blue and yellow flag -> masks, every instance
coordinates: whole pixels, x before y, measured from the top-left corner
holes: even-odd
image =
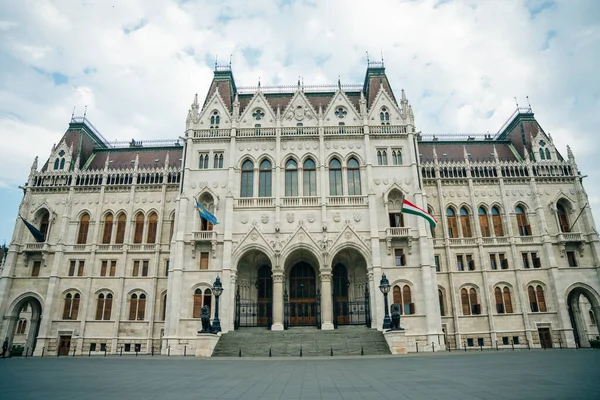
[[[200,216],[212,224],[215,225],[219,224],[219,222],[216,217],[216,216],[211,213],[199,203],[197,199],[195,199],[196,204],[196,208]]]

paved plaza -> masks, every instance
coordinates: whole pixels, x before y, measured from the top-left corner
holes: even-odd
[[[282,399],[414,399],[600,399],[600,384],[599,373],[600,351],[588,350],[534,350],[510,352],[460,352],[379,357],[271,359],[232,358],[228,359],[199,359],[192,357],[105,357],[17,358],[0,360],[1,399],[103,399],[259,399],[263,400]]]

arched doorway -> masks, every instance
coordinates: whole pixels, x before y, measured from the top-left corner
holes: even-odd
[[[572,289],[567,296],[567,301],[570,319],[576,344],[579,347],[590,347],[589,341],[595,339],[599,336],[598,326],[595,324],[600,316],[600,305],[598,299],[593,292],[584,286],[579,286]]]
[[[270,261],[267,255],[259,250],[251,250],[245,254],[238,263],[237,284],[235,298],[235,318],[234,325],[236,329],[240,327],[263,327],[270,328],[272,323],[273,285],[271,265]]]
[[[21,299],[13,306],[9,319],[9,324],[6,337],[7,335],[9,342],[9,349],[14,345],[23,346],[24,350],[23,356],[26,351],[28,355],[33,355],[37,341],[38,334],[42,315],[42,307],[40,302],[35,296],[26,296]]]
[[[318,314],[317,299],[317,287],[316,274],[314,268],[308,263],[304,261],[298,261],[291,269],[289,276],[289,326],[313,326],[317,325]]]
[[[347,248],[338,252],[333,258],[332,283],[333,323],[335,328],[341,325],[362,325],[371,326],[370,300],[369,284],[365,259],[362,254],[355,249],[351,248]]]

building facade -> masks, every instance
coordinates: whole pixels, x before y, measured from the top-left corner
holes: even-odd
[[[217,300],[222,333],[254,325],[276,330],[308,325],[327,330],[347,324],[364,324],[381,331],[386,308],[379,284],[384,273],[391,284],[388,302],[399,304],[410,350],[417,343],[424,350],[477,346],[587,346],[598,334],[600,288],[598,236],[580,174],[570,148],[565,159],[528,109],[518,109],[496,135],[428,135],[416,130],[414,114],[403,90],[398,98],[391,88],[382,63],[369,63],[363,84],[322,86],[236,87],[230,66],[217,67],[204,102],[196,96],[187,115],[185,135],[172,141],[108,143],[85,117],[72,117],[69,127],[42,166],[34,161],[18,213],[45,234],[39,243],[18,218],[3,264],[0,285],[1,334],[35,354],[136,351],[181,354],[194,351],[202,306],[208,305],[214,319]],[[405,198],[435,216],[439,224],[434,228],[417,216],[401,213]],[[216,216],[220,223],[213,225],[198,215],[196,201]],[[224,288],[220,298],[214,298],[213,283],[218,275]]]

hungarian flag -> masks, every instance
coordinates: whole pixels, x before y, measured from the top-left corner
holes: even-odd
[[[405,199],[404,198],[402,210],[403,213],[412,214],[423,218],[427,220],[434,229],[437,225],[437,221],[432,215]]]

